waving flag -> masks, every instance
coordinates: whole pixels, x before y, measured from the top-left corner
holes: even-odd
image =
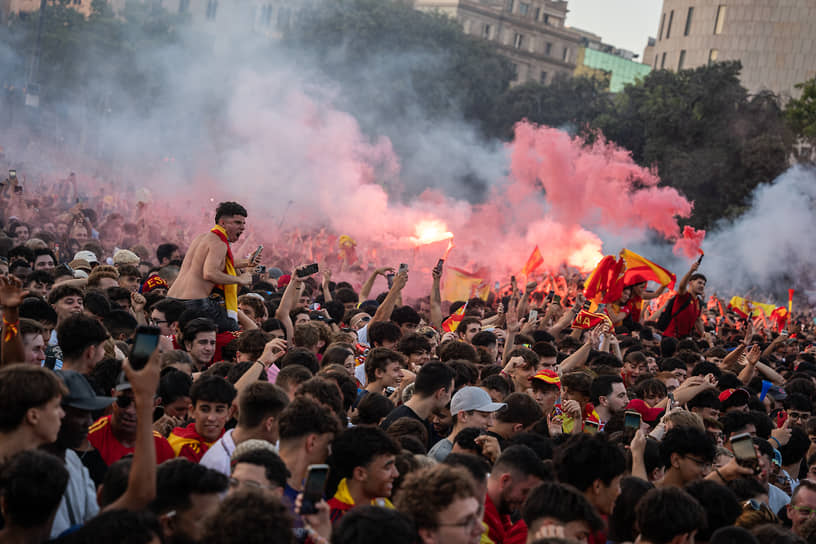
[[[544,263],[540,250],[537,244],[527,261],[522,271],[522,274],[528,277],[539,267]]]
[[[466,309],[467,303],[458,309],[442,323],[442,329],[446,332],[455,332],[459,325],[463,319]]]

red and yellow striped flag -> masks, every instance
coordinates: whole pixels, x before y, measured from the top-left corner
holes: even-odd
[[[445,320],[443,321],[442,325],[442,329],[446,332],[455,332],[458,326],[463,319],[467,305],[467,302],[458,309]]]

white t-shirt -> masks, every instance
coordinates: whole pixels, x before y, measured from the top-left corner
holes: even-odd
[[[50,534],[51,538],[55,538],[65,531],[74,526],[83,524],[98,514],[99,510],[96,493],[96,487],[87,469],[78,456],[73,450],[67,449],[65,453],[65,467],[69,473],[69,479],[66,489],[56,513]]]
[[[235,450],[236,446],[232,438],[233,428],[224,433],[220,439],[213,443],[198,463],[204,466],[218,471],[227,476],[231,475],[231,458],[232,454]]]

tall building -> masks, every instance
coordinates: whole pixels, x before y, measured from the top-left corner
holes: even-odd
[[[494,43],[498,50],[514,64],[516,71],[515,83],[534,81],[547,84],[558,75],[570,76],[575,69],[578,50],[581,45],[581,35],[564,25],[567,12],[567,2],[554,0],[414,0],[414,7],[419,10],[440,12],[458,20],[463,26],[464,32],[484,39]]]
[[[596,78],[606,83],[606,90],[615,93],[622,91],[627,84],[632,84],[644,77],[651,71],[651,67],[634,60],[638,55],[633,52],[617,48],[602,41],[601,37],[593,33],[576,28],[572,29],[581,35],[582,46],[579,48],[576,63],[575,76],[587,76]]]
[[[794,85],[816,76],[816,39],[813,34],[816,24],[816,3],[811,0],[664,0],[656,40],[645,48],[643,62],[657,69],[679,70],[699,67],[715,61],[740,60],[743,67],[741,82],[752,94],[767,89],[783,96],[796,96],[800,94]]]

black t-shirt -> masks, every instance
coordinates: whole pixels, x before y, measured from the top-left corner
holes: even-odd
[[[101,485],[108,468],[101,455],[95,448],[86,451],[74,450],[79,457],[83,464],[88,470],[91,477],[97,487]]]
[[[380,426],[385,430],[395,421],[401,418],[407,417],[418,420],[427,428],[429,443],[425,444],[426,450],[430,449],[431,446],[443,438],[437,434],[432,424],[427,420],[423,419],[409,407],[405,405],[401,405],[393,410],[386,418]]]

